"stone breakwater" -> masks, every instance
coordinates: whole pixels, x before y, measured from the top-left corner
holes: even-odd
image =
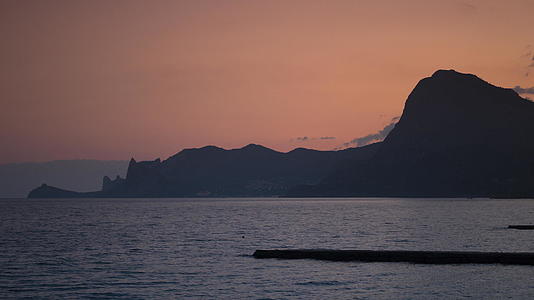
[[[297,249],[293,250],[256,250],[252,256],[260,259],[268,258],[287,259],[311,259],[333,261],[351,261],[374,262],[404,262],[430,264],[500,264],[523,265],[534,265],[534,253],[522,252],[475,252],[453,251],[407,251],[385,250],[333,250],[311,249]]]

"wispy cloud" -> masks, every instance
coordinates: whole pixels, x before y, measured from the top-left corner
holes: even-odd
[[[523,88],[519,86],[516,86],[513,88],[517,93],[522,94],[534,94],[534,87],[524,88]]]
[[[368,135],[356,138],[348,142],[344,143],[340,146],[336,148],[336,150],[353,146],[358,147],[364,146],[370,144],[374,142],[378,142],[384,140],[391,131],[395,126],[400,118],[401,117],[395,117],[391,119],[389,124],[379,131],[375,133],[369,134]]]

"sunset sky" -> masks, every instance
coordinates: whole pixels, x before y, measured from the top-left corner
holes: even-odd
[[[290,1],[201,1],[149,1],[1,0],[0,5],[0,163],[86,158],[103,159],[164,159],[182,149],[210,145],[233,149],[254,142],[283,152],[298,147],[333,149],[355,138],[379,131],[401,114],[405,99],[418,81],[439,69],[450,69],[475,74],[499,87],[534,87],[534,1],[428,1]]]

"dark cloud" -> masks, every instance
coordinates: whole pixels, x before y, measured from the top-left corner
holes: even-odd
[[[314,137],[303,136],[301,137],[297,137],[291,140],[294,141],[301,142],[305,142],[313,140],[324,140],[322,141],[329,140],[334,140],[337,138],[332,136]]]
[[[354,139],[341,145],[341,146],[336,148],[336,150],[352,146],[361,147],[370,144],[374,142],[378,142],[384,140],[391,131],[395,126],[400,118],[401,117],[395,117],[391,119],[391,123],[387,125],[382,129],[378,132]]]
[[[522,94],[534,94],[534,87],[527,88],[523,88],[519,86],[516,86],[513,88],[517,93]]]

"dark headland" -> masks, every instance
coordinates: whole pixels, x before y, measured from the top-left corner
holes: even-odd
[[[86,193],[62,190],[44,184],[29,193],[28,198],[131,197],[227,197],[254,196],[325,197],[477,197],[534,198],[534,103],[521,97],[513,90],[494,86],[474,75],[460,73],[453,70],[439,70],[430,77],[421,80],[408,97],[400,120],[384,141],[363,147],[336,151],[319,151],[301,148],[285,153],[252,144],[240,149],[226,150],[212,146],[196,149],[186,149],[165,160],[138,162],[131,160],[125,178],[103,179],[102,190]]]

